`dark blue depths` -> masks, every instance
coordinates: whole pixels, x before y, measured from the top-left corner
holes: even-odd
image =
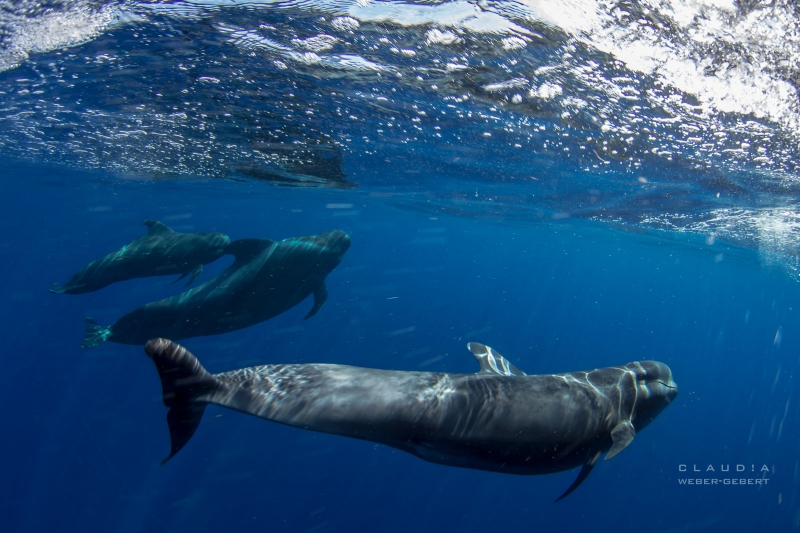
[[[797,401],[799,283],[760,260],[757,252],[687,237],[628,233],[582,221],[509,225],[397,209],[393,198],[361,191],[295,191],[248,183],[130,181],[33,168],[15,168],[0,179],[1,325],[4,334],[2,403],[4,415],[0,517],[3,531],[79,531],[83,532],[186,531],[548,531],[788,531],[800,521],[796,474],[799,439]],[[134,307],[182,290],[170,277],[134,280],[81,296],[53,295],[46,290],[53,281],[64,282],[78,267],[136,237],[145,218],[159,219],[179,231],[222,231],[231,236],[279,239],[339,228],[349,232],[354,243],[340,266],[328,277],[329,300],[317,316],[303,323],[311,299],[275,319],[235,333],[183,341],[212,372],[265,363],[327,362],[397,369],[474,372],[478,366],[465,347],[468,341],[486,342],[527,373],[562,372],[655,358],[669,364],[682,391],[675,402],[618,457],[600,464],[576,493],[556,505],[552,501],[572,482],[578,471],[541,477],[515,477],[433,465],[383,446],[288,428],[211,406],[191,443],[165,466],[158,465],[168,450],[168,436],[157,374],[140,347],[119,345],[80,349],[85,313],[107,324]],[[679,486],[680,464],[701,467],[743,464],[768,469],[768,486]],[[201,282],[225,267],[229,258],[207,267]]]

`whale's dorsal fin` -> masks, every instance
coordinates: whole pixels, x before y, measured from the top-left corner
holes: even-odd
[[[233,255],[238,263],[249,261],[266,249],[274,245],[275,241],[265,239],[247,238],[233,241],[227,246],[224,253],[227,255]]]
[[[609,460],[627,447],[633,440],[635,436],[635,430],[630,420],[625,420],[615,426],[611,432],[611,435],[613,443],[611,448],[604,460]]]
[[[489,374],[509,376],[526,376],[526,374],[517,368],[493,349],[480,343],[470,342],[467,346],[479,363],[481,368],[478,374]]]
[[[147,235],[151,235],[168,234],[174,232],[169,227],[162,223],[158,221],[152,220],[146,220],[142,223],[149,228]]]

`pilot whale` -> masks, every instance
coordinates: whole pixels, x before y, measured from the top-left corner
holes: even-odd
[[[64,285],[53,284],[50,292],[56,293],[79,294],[95,291],[117,282],[144,277],[180,274],[179,280],[191,273],[189,285],[202,273],[203,265],[210,263],[221,257],[230,242],[229,236],[219,233],[198,233],[188,234],[176,232],[160,222],[146,219],[143,224],[148,227],[147,233],[119,249],[84,266]]]
[[[265,239],[244,239],[233,241],[224,252],[235,256],[235,262],[212,279],[203,284],[175,296],[146,304],[126,314],[110,327],[103,327],[87,317],[83,347],[91,347],[106,341],[128,344],[143,344],[153,337],[169,337],[177,340],[192,337],[220,334],[248,327],[283,313],[313,294],[315,303],[304,319],[312,317],[320,310],[327,298],[326,277],[341,261],[350,244],[350,238],[344,231],[332,230],[318,235],[292,238],[277,242]]]
[[[252,367],[211,375],[187,349],[167,339],[152,339],[144,348],[155,364],[160,377],[172,448],[164,463],[184,447],[197,429],[207,404],[215,404],[294,427],[370,441],[390,446],[434,463],[511,474],[532,475],[552,473],[582,467],[576,479],[557,501],[572,493],[586,478],[602,453],[609,459],[621,452],[677,396],[678,388],[667,365],[656,361],[634,362],[621,366],[551,375],[526,375],[491,348],[474,342],[467,345],[482,367],[477,374],[453,374],[433,372],[395,371],[328,364],[281,364]]]

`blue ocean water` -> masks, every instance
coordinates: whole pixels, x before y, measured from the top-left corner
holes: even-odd
[[[0,525],[4,531],[480,531],[491,530],[790,531],[800,527],[797,373],[800,364],[796,144],[797,19],[791,3],[718,2],[561,3],[377,2],[3,3],[0,31],[0,197],[3,358]],[[318,314],[305,322],[311,299],[268,321],[229,334],[181,340],[212,373],[269,363],[334,363],[387,369],[469,373],[479,370],[466,342],[487,343],[528,374],[565,372],[653,359],[668,363],[681,390],[678,398],[619,455],[598,465],[576,493],[553,504],[578,473],[514,476],[434,465],[382,445],[294,429],[210,405],[190,444],[162,467],[170,445],[158,374],[141,347],[109,343],[81,349],[85,315],[107,325],[137,306],[183,291],[170,277],[137,279],[78,296],[47,293],[81,267],[143,234],[149,218],[182,232],[222,231],[234,239],[254,237],[276,240],[341,228],[353,244],[328,280],[329,300]],[[686,485],[687,479],[760,479],[761,485]],[[660,65],[642,67],[641,43],[662,43],[649,57]],[[204,282],[233,261],[227,257],[205,267]]]

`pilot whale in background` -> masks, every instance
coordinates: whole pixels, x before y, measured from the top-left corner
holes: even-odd
[[[197,429],[207,404],[215,404],[295,427],[376,442],[402,450],[433,463],[512,474],[531,475],[552,473],[582,467],[579,475],[558,501],[576,489],[587,477],[601,454],[607,452],[606,460],[621,452],[679,393],[668,365],[654,361],[633,362],[622,366],[552,375],[526,375],[490,348],[476,342],[467,345],[482,367],[476,375],[384,370],[329,364],[295,364],[258,366],[210,375],[189,351],[167,339],[155,339],[148,342],[144,350],[152,358],[160,376],[171,441],[171,451],[165,462],[181,450]]]
[[[298,304],[313,293],[315,303],[304,319],[312,317],[320,310],[327,298],[326,277],[341,261],[350,244],[350,238],[344,231],[332,230],[318,235],[286,239],[279,242],[263,239],[244,239],[233,241],[224,252],[235,256],[235,262],[208,282],[175,296],[147,304],[128,313],[111,326],[102,327],[87,317],[86,330],[82,347],[91,347],[106,341],[128,344],[143,344],[152,338],[161,336],[176,339],[220,334],[244,328],[277,316]]]
[[[160,222],[146,219],[143,224],[149,228],[146,234],[117,250],[84,266],[64,285],[53,284],[50,292],[56,293],[79,294],[95,291],[114,283],[136,278],[180,274],[179,280],[191,273],[188,286],[202,273],[203,265],[210,263],[221,257],[230,242],[229,236],[219,233],[178,233]]]

